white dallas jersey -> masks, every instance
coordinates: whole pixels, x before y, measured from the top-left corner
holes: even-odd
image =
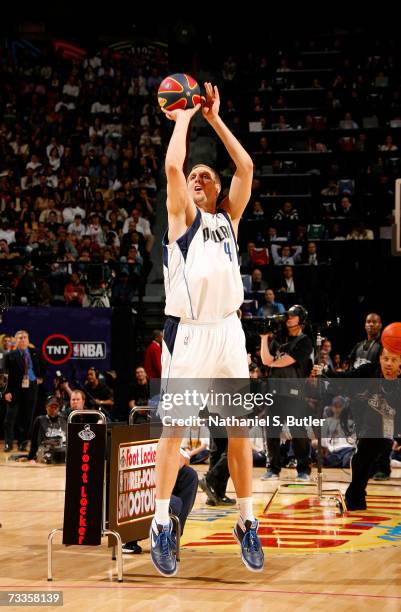
[[[167,231],[163,240],[163,262],[166,299],[165,314],[182,318],[203,321],[214,321],[225,318],[239,308],[244,298],[243,286],[239,266],[238,250],[229,214],[221,209],[215,214],[207,213],[198,208],[194,222],[180,238],[170,244],[168,242]]]

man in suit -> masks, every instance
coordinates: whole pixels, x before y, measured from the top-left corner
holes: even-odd
[[[10,452],[13,446],[14,428],[18,443],[18,448],[21,452],[26,450],[30,435],[32,421],[37,399],[38,386],[42,381],[44,370],[43,363],[35,348],[29,347],[29,334],[24,330],[20,330],[15,335],[17,345],[16,350],[8,353],[5,358],[4,368],[8,376],[8,386],[4,398],[6,402],[6,414],[4,423],[5,441],[5,452]]]

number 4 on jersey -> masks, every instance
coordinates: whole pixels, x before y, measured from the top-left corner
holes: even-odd
[[[232,260],[232,254],[230,248],[230,243],[228,242],[224,242],[224,249],[225,253],[229,256],[230,260],[231,262]]]

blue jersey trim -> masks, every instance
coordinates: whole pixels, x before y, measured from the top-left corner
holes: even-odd
[[[240,265],[240,259],[239,250],[235,234],[233,228],[230,216],[228,212],[222,208],[218,208],[216,212],[219,213],[223,214],[223,215],[227,220],[229,224],[233,238],[237,256],[238,265]]]
[[[169,351],[171,356],[173,355],[174,346],[176,338],[179,323],[180,319],[178,317],[168,316],[165,322],[164,326],[164,330],[163,339]]]
[[[182,236],[176,240],[176,242],[180,249],[185,262],[186,260],[188,251],[191,243],[194,237],[200,226],[201,222],[201,213],[199,209],[197,209],[196,216],[192,224]]]
[[[176,240],[176,242],[180,249],[185,262],[189,247],[196,233],[200,226],[201,222],[201,214],[199,209],[197,209],[196,217],[190,227],[189,226],[184,234]],[[169,243],[168,238],[168,227],[163,236],[162,240],[163,260],[163,264],[168,268],[168,251],[167,247]]]

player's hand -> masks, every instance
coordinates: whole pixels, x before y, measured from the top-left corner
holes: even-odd
[[[161,110],[166,117],[170,120],[177,122],[181,118],[185,118],[191,120],[194,115],[200,110],[201,104],[197,104],[194,108],[188,109],[176,109],[171,111],[161,108]]]
[[[4,395],[4,399],[8,402],[11,402],[12,400],[12,393],[9,392]]]
[[[202,114],[205,119],[209,122],[211,122],[217,118],[219,114],[220,102],[220,98],[217,86],[212,86],[211,82],[205,82],[205,86],[206,96],[201,97],[202,110]]]

